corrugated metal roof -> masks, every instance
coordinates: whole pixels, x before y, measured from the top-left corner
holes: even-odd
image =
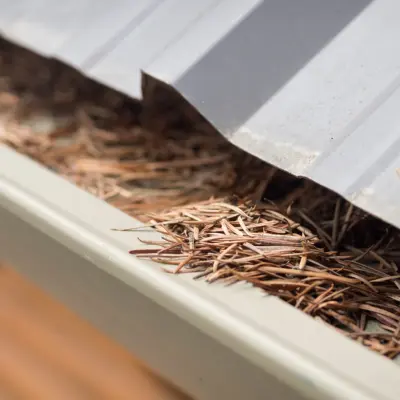
[[[341,194],[366,210],[400,227],[400,214],[397,204],[400,197],[400,179],[396,172],[400,165],[400,119],[396,112],[400,66],[400,55],[398,48],[400,3],[396,0],[247,0],[207,0],[192,2],[183,0],[119,1],[113,2],[89,0],[70,1],[63,4],[46,0],[15,2],[0,0],[3,12],[0,18],[0,29],[9,39],[48,56],[53,56],[76,67],[86,74],[131,96],[140,97],[141,71],[169,83],[186,98],[232,142],[253,154],[294,174],[307,177]]]

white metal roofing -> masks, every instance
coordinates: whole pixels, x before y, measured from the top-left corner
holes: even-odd
[[[59,59],[101,82],[134,97],[140,97],[141,70],[168,83],[181,93],[233,143],[269,162],[294,174],[310,178],[332,189],[366,210],[400,227],[400,178],[397,171],[400,166],[400,114],[397,110],[400,98],[400,26],[398,19],[400,4],[398,0],[223,0],[138,0],[134,1],[78,0],[59,2],[48,0],[33,0],[17,1],[1,0],[0,31],[9,39],[44,55]]]

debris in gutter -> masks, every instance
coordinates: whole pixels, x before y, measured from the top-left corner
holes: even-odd
[[[400,354],[400,270],[399,233],[367,215],[329,193],[324,194],[310,185],[286,211],[276,204],[257,206],[251,201],[242,201],[235,206],[220,198],[148,215],[155,229],[162,234],[163,240],[155,242],[145,241],[149,248],[131,252],[141,258],[146,258],[166,265],[165,270],[172,273],[190,273],[197,279],[201,278],[210,283],[220,281],[229,284],[241,281],[246,281],[284,300],[306,313],[334,327],[341,332],[390,358],[394,358]],[[380,330],[370,331],[366,327],[370,321],[376,322]],[[372,228],[371,235],[361,233],[367,231]]]
[[[131,254],[167,265],[166,270],[173,273],[189,273],[208,282],[222,281],[227,284],[246,281],[288,302],[294,306],[387,357],[394,358],[400,354],[400,239],[398,230],[353,206],[333,193],[311,182],[295,178],[266,164],[231,145],[177,96],[168,97],[165,88],[149,83],[150,95],[141,104],[91,82],[70,69],[5,43],[0,52],[0,140],[39,162],[88,191],[158,230],[163,236],[162,241],[148,243],[149,249],[133,250]],[[156,94],[162,100],[150,102]]]

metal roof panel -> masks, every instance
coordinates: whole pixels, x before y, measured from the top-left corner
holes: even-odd
[[[64,2],[55,2],[51,0],[33,0],[35,1],[26,8],[27,12],[14,19],[7,27],[6,34],[22,45],[46,56],[52,56],[55,50],[68,40],[71,35],[81,23],[81,19],[85,12],[91,11],[95,6],[97,0],[71,0]]]
[[[210,10],[218,4],[219,0],[205,0],[197,2],[189,2],[185,0],[165,0],[144,20],[134,27],[131,32],[102,59],[88,71],[89,75],[94,77],[124,92],[128,92],[135,97],[140,97],[141,93],[140,79],[141,79],[140,71],[144,69],[159,55],[167,51],[169,45],[174,42],[191,27],[191,25],[204,16]]]
[[[233,132],[246,124],[278,92],[322,50],[371,0],[338,1],[322,0],[304,0],[296,2],[292,0],[270,0],[261,2],[247,17],[209,51],[206,55],[175,81],[173,86],[195,106],[219,129],[225,134]],[[289,93],[289,99],[302,93]],[[306,86],[304,97],[310,93]],[[268,119],[275,120],[274,113]]]
[[[248,15],[255,7],[261,3],[261,0],[248,0],[244,2],[241,0],[222,0],[214,8],[210,9],[204,17],[199,19],[192,24],[189,30],[185,32],[170,45],[167,50],[161,53],[154,59],[152,63],[145,68],[146,73],[158,79],[167,83],[172,83],[181,76],[193,65],[200,61],[204,55],[224,37]]]
[[[141,96],[140,80],[142,71],[166,82],[176,89],[233,143],[268,162],[297,175],[304,176],[334,190],[368,211],[400,227],[400,213],[396,213],[400,192],[397,170],[399,150],[396,105],[400,80],[400,58],[397,42],[400,32],[397,17],[400,11],[400,3],[396,0],[300,0],[254,0],[246,2],[221,0],[190,2],[179,0],[155,0],[147,6],[144,1],[130,5],[126,1],[107,16],[103,13],[107,6],[102,1],[95,16],[83,12],[89,0],[55,6],[44,0],[31,1],[23,18],[12,19],[19,13],[14,3],[5,3],[5,13],[12,24],[0,18],[0,29],[10,38],[17,41],[14,28],[23,21],[35,20],[40,33],[18,28],[19,38],[36,51],[44,53],[52,51],[59,58],[80,68],[86,74],[133,97]],[[97,37],[101,23],[106,26],[101,38]],[[118,23],[122,9],[126,12],[123,23]],[[49,9],[44,13],[44,3],[56,8]],[[60,20],[64,12],[68,12],[69,18]],[[53,11],[58,18],[51,18]]]
[[[11,21],[24,14],[32,3],[36,0],[28,1],[30,0],[24,0],[11,2],[8,0],[0,0],[0,7],[1,11],[0,16],[0,30],[2,33],[7,31],[7,27]]]
[[[400,4],[391,0],[380,0],[373,3],[291,78],[252,115],[238,122],[239,127],[221,121],[213,122],[233,143],[255,155],[294,174],[307,177],[339,193],[357,205],[395,225],[400,227],[400,213],[396,212],[400,195],[399,180],[396,170],[400,166],[396,159],[400,153],[399,134],[400,118],[395,108],[399,99],[400,67],[400,58],[396,50],[399,31],[396,16],[400,9]],[[207,116],[205,96],[195,95],[191,100]],[[230,103],[228,98],[218,100],[223,104]],[[197,104],[193,98],[203,99]]]
[[[79,69],[86,69],[95,63],[100,59],[122,39],[134,27],[160,4],[162,0],[137,0],[133,2],[130,0],[117,0],[114,7],[110,7],[110,2],[107,0],[97,1],[93,8],[87,8],[84,13],[79,16],[80,23],[76,28],[73,35],[70,36],[68,41],[55,51],[53,56]]]

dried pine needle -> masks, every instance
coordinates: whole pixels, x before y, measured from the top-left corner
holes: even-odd
[[[288,302],[299,309],[329,324],[348,336],[361,341],[370,348],[392,358],[400,354],[400,293],[396,284],[400,273],[394,273],[391,262],[398,261],[399,253],[382,242],[378,250],[381,254],[378,259],[362,248],[357,252],[345,251],[326,251],[323,240],[310,232],[310,228],[289,220],[278,211],[255,207],[252,202],[244,201],[239,205],[228,207],[220,198],[212,202],[190,205],[173,209],[163,213],[152,213],[153,226],[168,238],[173,239],[176,244],[171,248],[169,241],[159,242],[159,251],[133,250],[132,254],[170,265],[176,265],[174,272],[199,274],[209,282],[220,280],[231,283],[233,279],[237,281],[246,281]],[[340,213],[337,206],[338,202],[332,198],[334,220],[329,229],[339,231],[343,226],[340,222],[350,220],[348,208]],[[382,329],[376,333],[366,331],[366,321],[375,321]],[[351,238],[352,231],[340,232],[340,236]],[[197,229],[197,239],[193,241],[191,232]],[[160,227],[168,224],[168,233]],[[277,226],[281,233],[275,234]],[[365,255],[360,259],[359,251]],[[325,220],[318,223],[324,225]]]

